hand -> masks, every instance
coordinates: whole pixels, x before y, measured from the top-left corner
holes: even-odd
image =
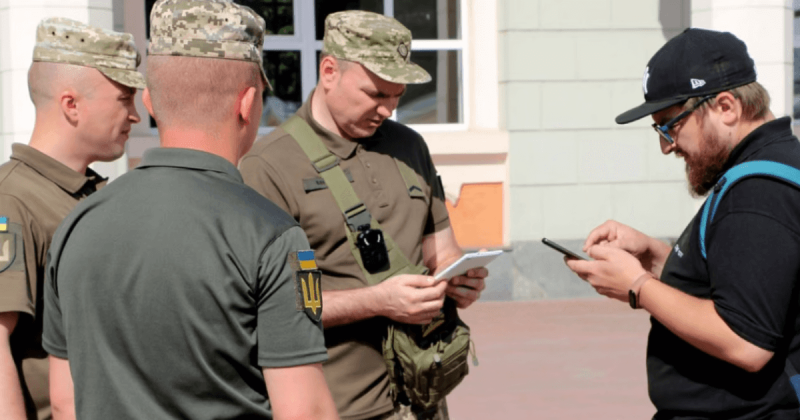
[[[458,308],[463,309],[468,307],[480,298],[481,291],[485,289],[485,279],[488,275],[488,269],[483,267],[468,270],[466,275],[454,277],[447,281],[447,285],[446,294],[455,300]]]
[[[637,230],[613,220],[609,220],[596,228],[590,233],[585,242],[583,247],[583,251],[588,253],[588,249],[595,245],[606,245],[624,250],[636,257],[645,269],[651,272],[660,273],[661,267],[669,254],[671,248],[667,244],[657,241]]]
[[[565,259],[566,265],[580,277],[590,283],[599,294],[625,302],[628,302],[628,292],[633,282],[647,271],[642,266],[638,259],[626,251],[606,244],[591,246],[587,252],[595,261],[587,261],[572,259]]]
[[[438,282],[430,276],[416,275],[400,275],[388,279],[375,286],[378,290],[381,297],[381,315],[396,321],[409,324],[429,324],[435,316],[439,315],[443,305],[447,283],[443,281]]]

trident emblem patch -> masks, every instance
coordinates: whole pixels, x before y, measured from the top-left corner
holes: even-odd
[[[317,267],[313,250],[299,251],[290,256],[291,262],[295,271],[297,309],[303,311],[315,322],[320,322],[322,313],[321,272]]]

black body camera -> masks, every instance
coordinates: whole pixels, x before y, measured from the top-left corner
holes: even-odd
[[[358,228],[359,232],[356,239],[356,245],[360,252],[360,255],[365,269],[372,274],[383,271],[389,268],[389,258],[383,234],[380,229],[371,229],[369,225],[363,225]]]

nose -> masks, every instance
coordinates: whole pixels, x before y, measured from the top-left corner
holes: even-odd
[[[133,123],[135,124],[140,122],[141,118],[136,109],[135,105],[131,105],[131,111],[129,114],[129,120]]]
[[[675,151],[676,146],[674,142],[670,143],[665,139],[663,137],[659,136],[661,150],[663,154],[667,155]]]
[[[380,116],[384,118],[389,118],[397,107],[399,101],[399,97],[393,97],[391,98],[387,98],[382,101],[379,105],[377,110]]]

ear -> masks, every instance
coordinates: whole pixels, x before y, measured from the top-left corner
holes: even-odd
[[[257,99],[260,100],[260,96],[256,87],[251,86],[246,89],[239,99],[238,104],[238,116],[240,120],[244,122],[245,126],[251,124],[254,117],[252,114],[253,108]]]
[[[741,101],[735,98],[731,92],[726,91],[717,95],[713,108],[716,113],[718,113],[719,119],[723,124],[730,126],[735,124],[740,121],[742,113],[742,108]]]
[[[151,97],[149,92],[149,88],[146,87],[143,91],[142,94],[142,100],[144,105],[151,117],[155,118],[155,116],[153,110],[152,102]]]
[[[319,84],[321,85],[327,90],[333,87],[338,81],[342,74],[337,60],[331,56],[325,56],[320,63],[319,74]]]
[[[59,97],[59,103],[61,110],[65,117],[72,125],[76,125],[79,119],[79,100],[77,94],[71,90],[64,90]]]

